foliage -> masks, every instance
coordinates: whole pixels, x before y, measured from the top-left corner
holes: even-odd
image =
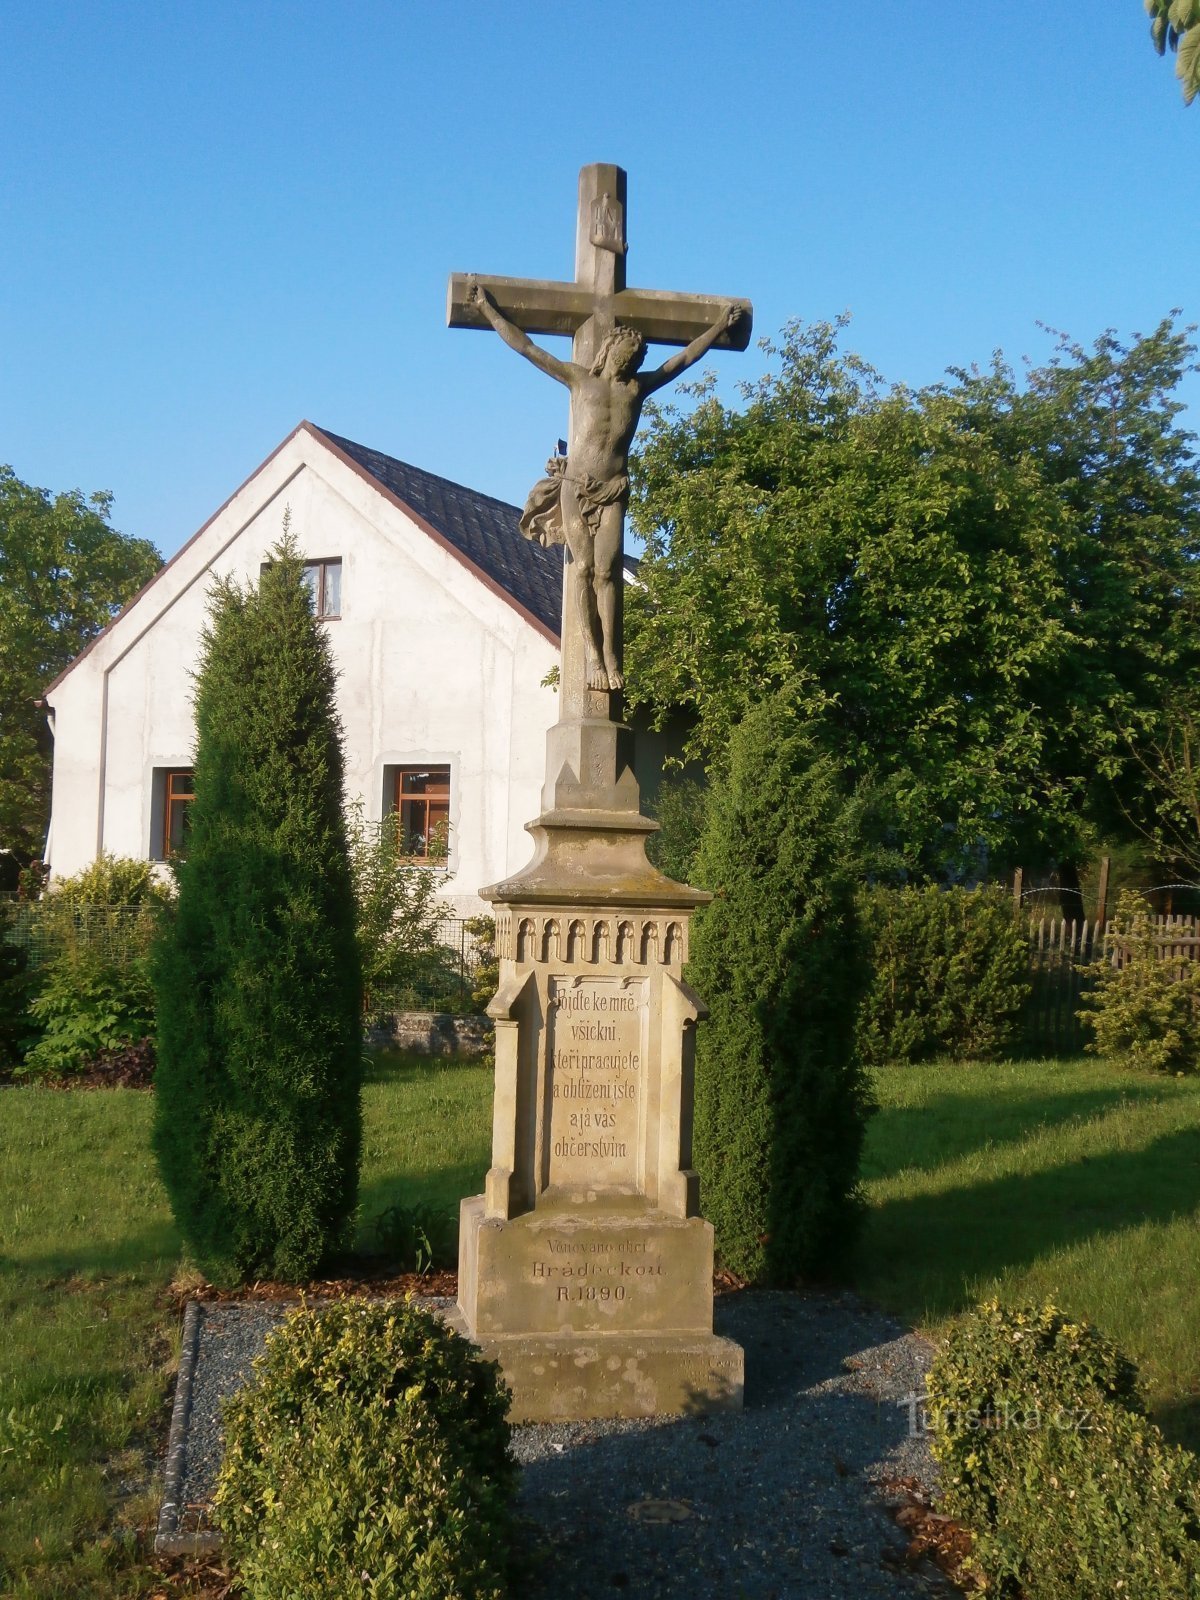
[[[225,1404],[226,1451],[214,1502],[226,1541],[251,1600],[308,1600],[312,1595],[379,1600],[497,1600],[506,1593],[505,1571],[516,1471],[508,1452],[507,1394],[494,1367],[431,1313],[406,1305],[350,1299],[317,1311],[303,1306],[269,1337],[251,1385]]]
[[[943,1494],[955,1514],[976,1528],[993,1516],[1002,1465],[1008,1465],[1004,1448],[1011,1436],[1050,1421],[1058,1410],[1078,1415],[1103,1404],[1117,1403],[1133,1411],[1142,1411],[1136,1367],[1116,1345],[1085,1321],[1073,1322],[1053,1304],[1006,1306],[992,1298],[957,1321],[927,1375],[927,1391]]]
[[[653,809],[660,831],[650,836],[647,842],[649,856],[658,869],[677,882],[689,883],[693,874],[704,826],[709,785],[700,779],[680,774],[663,778],[656,796]]]
[[[170,914],[171,890],[155,878],[150,863],[102,855],[90,867],[71,878],[60,881],[38,899],[19,903],[16,914],[20,935],[28,950],[33,979],[39,982],[45,969],[63,962],[68,970],[74,962],[89,970],[112,969],[111,984],[116,985],[118,971],[129,970],[132,989],[145,988],[145,965],[164,916]]]
[[[824,744],[853,778],[873,772],[888,789],[894,839],[911,872],[932,876],[987,846],[994,866],[1085,857],[1093,834],[1129,832],[1129,815],[1154,809],[1131,751],[1160,726],[1170,684],[1194,680],[1198,636],[1173,623],[1197,581],[1193,557],[1200,546],[1200,476],[1175,393],[1196,352],[1170,319],[1126,347],[1107,333],[1089,351],[1062,338],[1051,361],[1018,378],[999,356],[990,370],[952,371],[946,382],[921,391],[887,387],[866,362],[838,350],[840,327],[789,325],[742,410],[724,406],[705,382],[690,386],[691,413],[651,408],[634,465],[633,515],[647,548],[628,601],[628,692],[661,725],[682,706],[695,718],[689,753],[719,767],[743,708],[796,681]]]
[[[145,964],[120,965],[83,949],[64,951],[38,973],[38,991],[27,1007],[34,1022],[42,1030],[40,1038],[27,1052],[22,1063],[14,1069],[17,1076],[52,1076],[77,1072],[101,1051],[117,1050],[151,1037],[155,1034],[155,995]]]
[[[1084,996],[1080,1017],[1094,1035],[1086,1048],[1126,1068],[1164,1072],[1186,1073],[1200,1070],[1200,961],[1173,962],[1161,959],[1152,912],[1146,901],[1135,892],[1122,892],[1113,918],[1115,939],[1122,953],[1119,967],[1103,956],[1088,969],[1094,985]]]
[[[747,1277],[791,1283],[844,1262],[860,1218],[857,1172],[869,1101],[854,1047],[854,1017],[861,980],[853,888],[859,807],[845,796],[835,761],[817,752],[788,695],[779,694],[750,713],[733,735],[728,775],[712,789],[697,866],[698,880],[716,896],[697,918],[688,977],[711,1011],[698,1039],[694,1149],[705,1213],[713,1223],[724,1265]]]
[[[83,1069],[89,1086],[142,1089],[152,1087],[156,1065],[156,1054],[153,1039],[148,1037],[135,1042],[101,1050],[86,1062]]]
[[[30,991],[26,952],[12,939],[13,908],[0,898],[0,1069],[16,1064],[26,1031],[25,1011]]]
[[[56,495],[20,482],[10,467],[0,467],[0,706],[5,707],[0,733],[0,845],[13,851],[23,864],[41,855],[49,814],[50,738],[39,696],[157,570],[160,558],[150,542],[123,537],[109,523],[112,495],[100,493],[86,499],[78,491]]]
[[[928,1376],[935,1454],[941,1465],[942,1509],[972,1527],[976,1536],[970,1561],[991,1592],[1034,1600],[1105,1600],[1114,1593],[1171,1600],[1194,1596],[1200,1583],[1200,1472],[1195,1457],[1165,1444],[1160,1432],[1142,1416],[1135,1365],[1086,1322],[1072,1322],[1052,1305],[1005,1309],[993,1300],[962,1319],[935,1360]]]
[[[159,1014],[155,1147],[178,1224],[201,1265],[219,1277],[250,1274],[303,1280],[348,1240],[356,1202],[360,1144],[361,984],[356,942],[356,917],[343,808],[343,755],[334,699],[335,671],[324,632],[314,618],[294,545],[279,545],[256,590],[220,582],[211,599],[196,697],[195,791],[188,852],[178,866],[177,906],[154,960]]]
[[[475,961],[473,965],[471,1000],[478,1009],[483,1010],[495,995],[499,985],[499,959],[496,947],[496,925],[494,916],[482,915],[466,919],[464,925],[466,933],[474,942]]]
[[[409,1205],[393,1203],[378,1215],[373,1226],[374,1242],[380,1253],[386,1256],[396,1271],[423,1274],[432,1269],[452,1268],[457,1262],[458,1238],[458,1217],[453,1209],[439,1208],[421,1200]]]
[[[1200,0],[1144,0],[1145,9],[1151,18],[1151,36],[1158,53],[1163,56],[1168,46],[1177,53],[1176,74],[1180,80],[1185,104],[1191,104],[1200,90]]]
[[[890,1061],[914,1062],[940,1055],[984,1059],[1000,1055],[1016,1035],[1021,1009],[1029,993],[1027,945],[1007,895],[1001,890],[926,887],[880,888],[862,891],[860,912],[871,946],[872,978],[859,1013],[858,1046],[864,1061],[875,1065]]]
[[[1193,878],[1200,877],[1200,674],[1180,671],[1171,685],[1163,684],[1161,712],[1153,721],[1147,720],[1138,736],[1126,728],[1122,734],[1130,761],[1140,776],[1143,793],[1139,803],[1132,803],[1125,811],[1129,821],[1160,861],[1171,863],[1173,870]],[[1189,594],[1187,606],[1176,621],[1176,632],[1200,633],[1200,594]]]
[[[76,906],[118,906],[165,905],[171,900],[171,888],[159,880],[152,862],[115,856],[102,851],[92,864],[71,877],[57,881],[49,894],[57,904]]]
[[[365,821],[361,800],[352,808],[349,831],[349,856],[356,906],[356,930],[364,993],[364,1015],[369,1022],[379,1021],[391,1009],[388,999],[398,991],[418,990],[433,976],[444,955],[438,940],[438,924],[446,909],[437,897],[450,875],[434,865],[418,864],[405,854],[400,814],[391,812],[377,824]],[[436,846],[431,844],[431,856],[437,856]]]

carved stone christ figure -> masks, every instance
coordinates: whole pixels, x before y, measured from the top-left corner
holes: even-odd
[[[585,639],[587,687],[593,690],[618,690],[624,686],[616,631],[618,584],[621,580],[624,515],[629,494],[628,455],[646,398],[698,361],[742,317],[742,308],[730,303],[708,329],[650,373],[640,373],[647,341],[634,329],[617,325],[603,341],[591,368],[553,356],[503,315],[484,286],[471,279],[470,300],[509,346],[571,391],[568,455],[549,460],[546,477],[532,490],[521,521],[522,533],[543,544],[566,542],[572,556],[572,581]]]

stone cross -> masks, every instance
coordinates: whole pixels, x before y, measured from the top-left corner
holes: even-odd
[[[571,283],[454,273],[450,279],[447,320],[450,326],[497,330],[519,351],[572,389],[567,473],[595,433],[594,398],[581,393],[604,342],[617,326],[637,331],[647,342],[687,347],[684,359],[674,358],[656,373],[639,376],[619,372],[625,388],[641,387],[625,407],[632,419],[627,430],[631,437],[644,397],[711,348],[745,350],[751,336],[752,312],[748,301],[629,288],[626,283],[626,173],[614,164],[593,164],[580,171],[575,280]],[[608,524],[607,543],[616,545],[612,574],[598,571],[594,590],[571,580],[572,553],[568,547],[561,640],[560,720],[595,719],[619,720],[620,657],[621,539],[624,499],[613,500],[627,464],[628,439],[618,437],[607,479],[593,474],[587,481],[591,500],[568,488],[562,513],[586,516],[595,530]],[[562,363],[521,336],[532,333],[572,335],[572,363]],[[607,679],[588,640],[599,635],[598,622],[612,643]],[[590,625],[584,608],[597,605],[602,615],[606,599],[610,617],[594,616]],[[607,417],[610,433],[622,434],[621,426]],[[538,488],[558,492],[552,478]]]
[[[625,173],[601,164],[581,172],[576,279],[564,284],[456,275],[450,284],[450,325],[492,329],[513,349],[568,388],[571,400],[568,454],[553,457],[521,520],[526,537],[566,545],[559,718],[547,731],[542,813],[527,825],[535,846],[531,861],[509,879],[479,891],[494,907],[500,985],[487,1011],[496,1023],[492,1153],[483,1193],[461,1203],[457,1327],[500,1363],[513,1392],[513,1420],[538,1421],[736,1409],[742,1402],[743,1352],[713,1330],[713,1229],[699,1213],[699,1181],[692,1165],[695,1030],[707,1012],[684,978],[691,914],[711,897],[663,875],[646,856],[646,840],[658,825],[641,813],[633,731],[620,721],[622,541],[630,449],[645,398],[714,347],[744,349],[752,320],[747,302],[628,289],[626,285]],[[562,360],[530,339],[531,332],[571,335],[574,360]],[[641,372],[646,340],[682,346],[655,370]]]

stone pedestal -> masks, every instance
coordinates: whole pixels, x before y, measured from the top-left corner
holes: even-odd
[[[606,720],[585,718],[558,724],[548,735],[547,811],[529,827],[537,846],[533,862],[515,878],[483,892],[495,904],[501,985],[489,1009],[497,1027],[493,1151],[484,1194],[462,1202],[457,1324],[501,1365],[514,1394],[513,1420],[538,1421],[695,1412],[741,1407],[743,1352],[712,1332],[713,1229],[699,1215],[698,1181],[691,1167],[695,1027],[705,1008],[682,980],[691,912],[708,897],[660,875],[645,856],[645,840],[657,825],[640,815],[627,729]]]

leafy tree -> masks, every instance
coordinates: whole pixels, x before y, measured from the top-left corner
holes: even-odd
[[[1115,840],[1152,837],[1159,804],[1158,786],[1148,772],[1147,755],[1165,741],[1181,694],[1200,689],[1197,565],[1200,557],[1200,482],[1193,436],[1176,425],[1184,405],[1175,397],[1183,373],[1196,369],[1195,346],[1170,318],[1126,347],[1109,331],[1089,350],[1059,334],[1054,357],[1017,390],[1009,373],[956,374],[974,425],[994,435],[1007,455],[1029,454],[1063,509],[1068,529],[1057,558],[1066,610],[1059,620],[1073,642],[1056,677],[1038,685],[1046,776],[1069,787],[1078,799],[1081,827]]]
[[[788,681],[798,685],[819,741],[851,775],[874,773],[887,789],[894,839],[909,869],[933,875],[989,849],[994,864],[1083,857],[1098,830],[1128,831],[1126,813],[1144,791],[1121,729],[1140,739],[1161,717],[1164,690],[1190,647],[1173,621],[1200,542],[1200,479],[1173,393],[1195,350],[1171,319],[1127,347],[1106,333],[1089,352],[1063,339],[1050,362],[1019,381],[999,356],[988,371],[951,372],[946,382],[918,392],[887,386],[863,360],[838,351],[840,325],[790,326],[742,408],[725,407],[705,381],[692,386],[692,412],[653,411],[635,465],[634,519],[647,544],[639,588],[628,596],[630,693],[660,724],[680,706],[695,719],[690,753],[718,767],[743,710]]]
[[[220,1277],[255,1274],[302,1280],[347,1240],[356,1202],[361,1126],[361,978],[355,938],[355,909],[343,811],[343,755],[334,702],[335,672],[324,633],[315,620],[294,547],[279,546],[256,591],[219,583],[212,598],[196,692],[195,798],[187,853],[178,867],[177,911],[156,956],[159,1058],[155,1142],[160,1167],[181,1231],[203,1265]]]
[[[1200,0],[1144,0],[1145,9],[1151,18],[1151,35],[1158,54],[1163,55],[1168,47],[1177,52],[1176,74],[1180,80],[1185,103],[1191,104],[1200,88]]]
[[[155,573],[160,557],[149,541],[124,537],[110,525],[111,495],[99,492],[86,499],[79,491],[55,495],[22,483],[7,466],[0,468],[0,724],[0,845],[24,865],[42,852],[49,810],[50,741],[44,711],[36,702],[47,686]]]
[[[786,687],[749,713],[733,734],[727,775],[712,788],[697,866],[698,877],[716,896],[697,918],[688,977],[710,1007],[710,1018],[698,1034],[694,1148],[704,1211],[714,1225],[722,1262],[744,1276],[784,1283],[827,1271],[845,1258],[861,1217],[856,1178],[870,1097],[854,1049],[855,1012],[863,977],[854,898],[860,806],[846,797],[835,761],[817,750]]]

